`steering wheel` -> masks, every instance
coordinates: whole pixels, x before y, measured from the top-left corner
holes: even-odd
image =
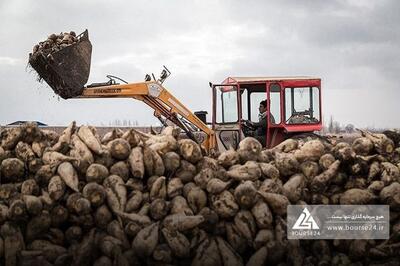
[[[254,129],[251,125],[248,120],[242,120],[241,122],[243,133],[245,136],[249,136],[253,135],[250,133],[255,130]]]
[[[248,130],[254,130],[254,128],[250,123],[248,120],[242,120],[242,123],[243,127],[247,129]]]

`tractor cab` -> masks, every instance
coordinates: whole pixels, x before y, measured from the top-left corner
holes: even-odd
[[[212,127],[215,131],[217,144],[220,151],[225,150],[231,147],[236,148],[241,140],[248,136],[256,137],[266,148],[272,148],[284,140],[297,134],[308,133],[321,130],[322,126],[321,101],[321,82],[320,78],[300,77],[262,77],[258,78],[244,77],[229,77],[220,84],[212,84],[213,94]],[[266,106],[265,110],[260,104],[262,101]],[[266,111],[260,114],[259,110]]]

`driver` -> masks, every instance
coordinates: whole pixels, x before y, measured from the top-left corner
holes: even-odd
[[[259,113],[258,118],[259,116],[259,120],[258,122],[246,121],[254,130],[254,134],[253,132],[255,138],[260,141],[260,142],[264,147],[266,144],[267,124],[267,100],[264,100],[260,102],[259,109]],[[270,114],[270,121],[274,124],[275,124],[275,120],[272,114]]]

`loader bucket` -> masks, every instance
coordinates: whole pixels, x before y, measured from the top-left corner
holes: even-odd
[[[47,56],[42,53],[31,54],[29,58],[29,63],[38,74],[41,79],[45,80],[48,85],[52,88],[55,93],[65,99],[72,98],[81,95],[85,84],[87,83],[90,71],[92,46],[88,35],[88,31],[86,30],[78,36],[79,41],[58,51],[51,54],[51,56]]]

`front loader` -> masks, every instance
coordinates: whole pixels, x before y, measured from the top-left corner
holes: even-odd
[[[297,134],[310,133],[322,129],[321,112],[321,82],[320,78],[300,77],[229,77],[220,84],[210,84],[213,93],[212,108],[212,122],[207,124],[204,112],[193,113],[163,86],[163,82],[170,74],[169,70],[165,67],[158,80],[153,76],[147,75],[144,82],[128,83],[123,80],[113,76],[108,76],[108,82],[85,85],[89,77],[92,48],[87,30],[79,36],[78,41],[54,53],[36,53],[30,55],[29,62],[42,79],[46,81],[56,94],[65,99],[78,98],[130,98],[142,101],[152,108],[156,117],[165,125],[169,121],[180,127],[188,137],[201,144],[209,152],[221,151],[237,147],[240,140],[248,136],[254,136],[255,129],[250,126],[246,121],[258,121],[257,109],[261,100],[267,100],[267,121],[265,140],[265,147],[270,148],[275,146],[285,139]],[[272,115],[275,118],[273,124],[271,119]]]

